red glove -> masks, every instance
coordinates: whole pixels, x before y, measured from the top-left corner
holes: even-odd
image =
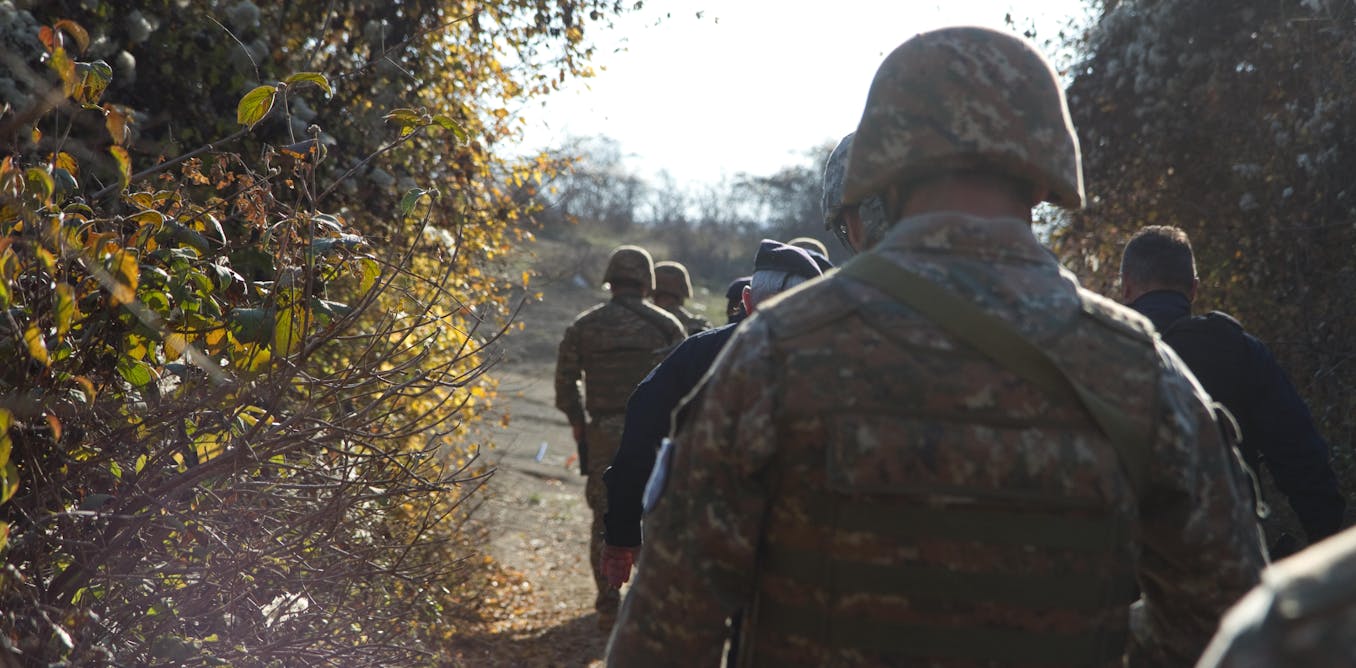
[[[605,544],[603,548],[601,566],[610,586],[614,589],[618,589],[630,579],[632,569],[639,547],[622,547]]]

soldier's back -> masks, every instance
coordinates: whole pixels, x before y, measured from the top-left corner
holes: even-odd
[[[944,329],[875,287],[841,275],[802,288],[760,310],[784,375],[767,383],[776,389],[778,453],[772,478],[785,481],[766,521],[757,601],[749,628],[759,665],[793,662],[887,665],[926,660],[932,666],[1003,665],[1119,665],[1126,646],[1127,607],[1135,595],[1134,535],[1140,520],[1131,474],[1117,450],[1080,403],[1052,395],[957,340]],[[1076,287],[1020,223],[944,215],[901,221],[878,253],[952,290],[1047,350],[1064,371],[1098,396],[1112,397],[1143,437],[1144,456],[1165,401],[1160,385],[1165,370],[1146,318]]]
[[[590,414],[618,413],[624,410],[626,400],[632,390],[672,347],[686,336],[682,324],[665,311],[638,297],[618,296],[579,315],[571,326],[577,333],[581,368],[584,372],[586,401]]]

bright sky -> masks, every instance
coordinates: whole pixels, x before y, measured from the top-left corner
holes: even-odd
[[[681,186],[713,183],[741,172],[765,176],[784,166],[803,163],[806,151],[854,130],[873,75],[882,58],[914,33],[948,25],[973,24],[1004,29],[1004,15],[1035,20],[1039,38],[1052,37],[1072,17],[1083,17],[1085,4],[1079,0],[951,0],[835,0],[647,0],[645,9],[622,16],[613,30],[591,36],[599,48],[595,63],[598,74],[521,111],[529,122],[523,146],[530,150],[558,146],[568,137],[609,136],[619,141],[629,167],[647,179],[666,169]]]

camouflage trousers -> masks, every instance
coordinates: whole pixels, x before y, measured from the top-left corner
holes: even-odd
[[[607,508],[607,493],[603,475],[615,456],[620,442],[624,423],[624,414],[618,414],[598,417],[590,421],[586,429],[586,437],[588,445],[588,473],[585,492],[587,502],[592,512],[589,553],[592,570],[601,600],[610,589],[601,567],[601,560],[604,541],[604,518]]]

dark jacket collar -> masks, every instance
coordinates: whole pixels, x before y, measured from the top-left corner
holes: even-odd
[[[1128,306],[1134,310],[1149,318],[1160,332],[1164,331],[1172,323],[1191,314],[1191,303],[1187,296],[1180,292],[1171,290],[1158,290],[1143,294]]]

